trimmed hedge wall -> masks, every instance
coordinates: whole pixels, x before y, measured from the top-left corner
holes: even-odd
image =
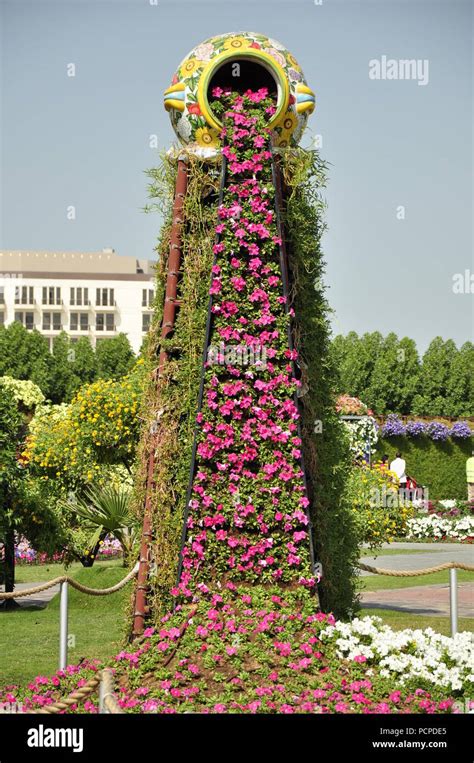
[[[380,438],[376,447],[376,459],[387,453],[390,462],[398,450],[406,460],[408,475],[413,477],[419,485],[427,487],[429,491],[429,498],[435,500],[453,499],[467,500],[467,491],[465,467],[467,458],[471,455],[474,446],[473,438],[455,441],[451,439],[440,442],[436,442],[425,436],[415,438],[402,437]]]

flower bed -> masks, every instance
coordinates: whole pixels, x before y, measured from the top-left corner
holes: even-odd
[[[395,632],[378,617],[367,617],[360,619],[356,618],[350,624],[339,622],[328,626],[320,635],[323,644],[329,641],[335,643],[338,656],[342,659],[356,660],[369,664],[377,664],[380,670],[380,675],[395,681],[399,686],[404,687],[416,683],[425,688],[432,687],[441,687],[449,692],[467,691],[472,690],[474,679],[472,668],[474,657],[474,638],[472,633],[467,632],[459,633],[453,638],[445,637],[429,628],[424,630],[406,630]]]
[[[470,516],[452,517],[432,513],[428,515],[421,515],[408,520],[405,539],[448,541],[457,542],[472,543],[474,539],[474,517]]]
[[[349,624],[335,621],[333,617],[315,611],[314,599],[300,587],[298,591],[282,591],[280,587],[237,587],[229,583],[218,594],[202,589],[192,609],[179,607],[163,618],[160,628],[147,630],[143,638],[129,650],[121,652],[107,664],[114,666],[117,695],[124,711],[134,713],[404,713],[443,713],[456,711],[458,699],[472,696],[472,673],[470,666],[474,653],[472,634],[462,633],[451,639],[439,635],[430,630],[394,632],[377,618],[364,618]],[[85,683],[101,666],[90,662],[80,666],[71,666],[50,678],[38,677],[25,688],[7,687],[0,694],[0,702],[19,703],[23,713],[47,705]],[[70,712],[97,712],[97,701],[95,697],[71,708]]]
[[[42,553],[38,553],[30,544],[28,540],[21,537],[15,545],[15,561],[17,565],[28,565],[54,563],[63,563],[65,557],[64,553],[57,553],[52,556]],[[96,560],[120,557],[122,554],[122,549],[119,542],[113,538],[106,537],[100,546]]]

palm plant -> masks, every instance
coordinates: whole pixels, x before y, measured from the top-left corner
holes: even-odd
[[[72,502],[68,502],[62,505],[77,517],[83,520],[86,529],[93,530],[93,534],[90,540],[90,549],[94,557],[100,541],[107,535],[113,535],[122,546],[125,565],[132,558],[135,542],[138,538],[139,523],[132,511],[132,489],[127,485],[123,484],[119,486],[109,485],[104,487],[92,486],[87,489],[82,496],[76,497]]]

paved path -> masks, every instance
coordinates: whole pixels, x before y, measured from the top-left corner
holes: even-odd
[[[427,586],[418,586],[410,588],[400,589],[382,590],[374,592],[366,591],[361,594],[361,601],[365,608],[376,609],[390,609],[415,615],[436,616],[449,616],[449,584],[438,584]],[[458,617],[474,617],[474,584],[468,583],[458,584]]]
[[[377,609],[390,609],[417,615],[449,616],[449,584],[447,578],[446,583],[376,591],[364,591],[361,595],[361,601],[366,608]],[[384,544],[384,548],[407,550],[412,549],[420,553],[396,555],[364,556],[360,560],[367,564],[381,568],[399,570],[413,570],[431,567],[451,561],[474,564],[474,546],[466,544],[449,544],[407,543]],[[474,617],[474,574],[472,583],[458,583],[458,613],[460,617]],[[362,571],[361,576],[371,576],[371,573]],[[370,588],[370,581],[366,583]],[[428,583],[428,575],[425,579]]]

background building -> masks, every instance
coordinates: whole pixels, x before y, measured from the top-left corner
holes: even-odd
[[[135,353],[139,351],[144,337],[150,325],[154,295],[153,263],[148,260],[139,260],[133,257],[117,255],[114,249],[108,248],[96,252],[0,251],[0,324],[7,325],[16,320],[29,329],[35,328],[48,338],[51,346],[53,338],[64,329],[73,340],[83,336],[89,337],[92,345],[122,332],[126,334]]]

